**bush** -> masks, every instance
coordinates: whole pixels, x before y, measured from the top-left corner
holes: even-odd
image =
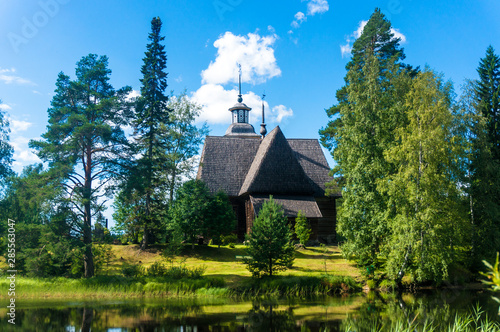
[[[178,265],[174,265],[166,266],[160,262],[154,262],[150,267],[146,269],[144,275],[150,277],[165,277],[178,280],[185,278],[194,279],[201,278],[206,270],[205,266],[190,268],[181,263]]]
[[[122,274],[126,277],[138,277],[143,275],[144,270],[142,266],[138,264],[124,264],[122,267]]]
[[[228,245],[232,244],[234,245],[238,240],[237,235],[235,234],[228,234],[230,235],[222,236],[221,239],[221,244],[224,245]]]

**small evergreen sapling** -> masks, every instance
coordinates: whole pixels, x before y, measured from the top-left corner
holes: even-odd
[[[302,211],[299,211],[297,216],[295,220],[295,233],[300,243],[301,244],[305,246],[305,245],[309,239],[312,232],[310,227],[304,214]]]
[[[282,207],[273,200],[271,195],[270,200],[264,203],[260,212],[254,223],[250,236],[248,236],[248,246],[246,255],[252,257],[244,260],[247,265],[248,270],[256,277],[263,275],[267,275],[271,276],[278,271],[283,271],[292,266],[294,258],[294,248],[291,242],[292,238],[292,232],[289,226]]]

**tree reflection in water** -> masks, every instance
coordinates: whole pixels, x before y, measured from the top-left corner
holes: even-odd
[[[367,295],[344,298],[327,298],[303,300],[298,299],[280,300],[262,300],[250,302],[232,301],[226,299],[170,300],[121,300],[114,302],[98,302],[77,304],[63,303],[52,304],[42,303],[30,304],[23,300],[25,307],[16,307],[16,325],[14,330],[7,322],[5,310],[0,309],[0,331],[107,331],[111,328],[115,331],[139,332],[148,331],[218,331],[222,332],[241,331],[308,331],[313,332],[344,331],[348,328],[357,331],[389,329],[396,324],[407,324],[416,323],[422,327],[427,320],[444,327],[454,320],[456,313],[467,313],[478,302],[490,317],[496,317],[497,306],[487,293],[473,296],[466,292],[441,292],[414,295],[406,294],[402,295],[371,293]]]

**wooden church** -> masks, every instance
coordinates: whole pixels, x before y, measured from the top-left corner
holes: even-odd
[[[335,199],[340,196],[330,197],[325,196],[325,184],[331,180],[328,174],[330,169],[317,139],[286,139],[278,125],[268,135],[264,121],[264,106],[262,106],[262,121],[260,135],[256,134],[254,128],[249,122],[249,113],[252,109],[242,102],[241,85],[237,103],[229,109],[232,116],[232,122],[224,136],[207,136],[202,153],[197,178],[205,182],[212,194],[222,190],[228,195],[237,217],[237,237],[242,240],[249,231],[264,202],[272,195],[274,200],[283,206],[286,215],[292,223],[300,210],[305,214],[312,228],[311,240],[317,240],[324,243],[335,243],[335,232],[336,212]]]

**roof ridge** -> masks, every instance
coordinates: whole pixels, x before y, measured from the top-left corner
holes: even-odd
[[[262,163],[266,156],[268,155],[271,144],[275,139],[277,135],[281,130],[277,125],[268,135],[263,138],[250,167],[240,190],[239,195],[246,193],[251,186],[255,178],[262,166]],[[262,149],[264,152],[260,153]]]
[[[239,192],[239,195],[261,192],[262,193],[270,191],[276,194],[295,193],[313,193],[314,190],[306,173],[296,156],[294,152],[278,125],[271,133],[264,138],[259,147]]]

